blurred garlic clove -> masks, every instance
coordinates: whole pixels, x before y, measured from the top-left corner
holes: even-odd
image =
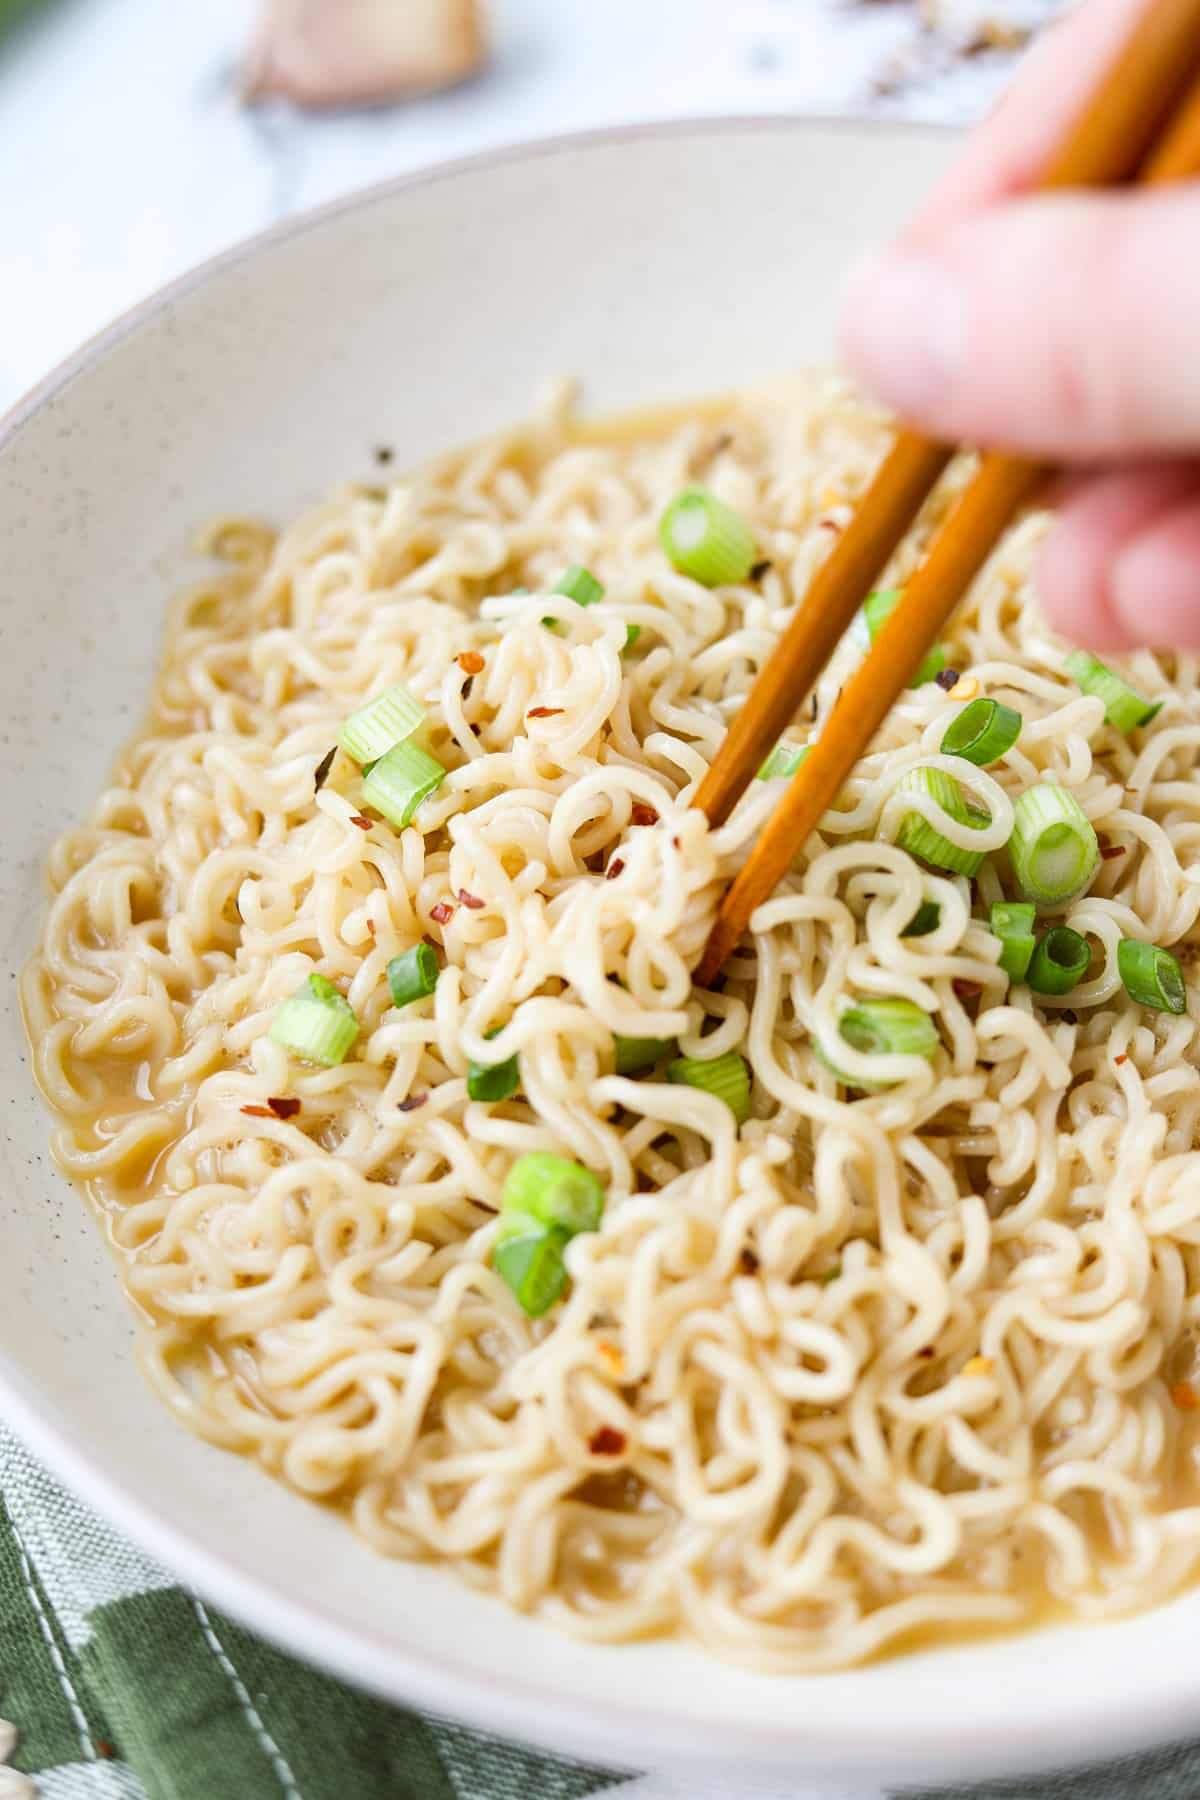
[[[478,0],[265,0],[265,8],[244,75],[243,90],[247,97],[281,96],[305,107],[331,107],[378,103],[405,95],[442,88],[471,77],[483,64],[486,44]]]

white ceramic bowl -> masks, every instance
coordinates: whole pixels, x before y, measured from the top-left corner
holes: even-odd
[[[826,354],[837,278],[858,247],[898,223],[953,147],[935,133],[798,121],[614,133],[470,162],[391,186],[293,223],[200,270],[110,329],[30,397],[0,431],[0,710],[4,756],[0,938],[14,967],[34,941],[46,846],[91,804],[119,742],[133,729],[150,681],[166,594],[188,574],[185,548],[194,525],[227,508],[286,515],[339,479],[371,469],[371,446],[385,440],[403,464],[521,417],[545,376],[577,371],[595,408],[624,408],[737,386]],[[1184,1735],[1200,1724],[1200,1595],[1123,1624],[1047,1631],[894,1658],[863,1670],[812,1679],[768,1678],[721,1666],[680,1644],[580,1646],[463,1588],[449,1573],[378,1560],[336,1519],[288,1493],[248,1464],[185,1436],[143,1386],[130,1356],[130,1327],[100,1235],[46,1153],[47,1122],[31,1086],[12,983],[7,983],[0,1027],[0,1412],[68,1484],[189,1584],[286,1647],[378,1692],[564,1750],[638,1767],[662,1759],[885,1777],[891,1782],[1028,1768]]]

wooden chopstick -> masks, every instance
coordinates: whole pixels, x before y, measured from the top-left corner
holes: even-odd
[[[1045,476],[1044,466],[1011,456],[988,455],[839,701],[725,897],[694,978],[699,986],[709,984],[742,934],[754,909],[772,892],[800,846],[813,830],[1004,529]],[[951,455],[951,449],[902,430],[854,516],[761,673],[695,798],[714,824],[724,819],[814,682],[871,586]],[[1200,170],[1200,80],[1171,118],[1200,61],[1200,0],[1159,0],[1089,103],[1043,177],[1041,187],[1109,183],[1138,171],[1147,182],[1177,179]]]
[[[694,800],[713,825],[721,824],[785,726],[792,719],[877,576],[909,528],[917,511],[945,468],[953,449],[902,429],[829,558],[818,571],[741,713],[735,718]],[[1038,188],[1111,184],[1132,176],[1170,117],[1200,57],[1200,4],[1195,0],[1158,0],[1101,82],[1043,172]]]
[[[1185,179],[1200,172],[1200,80],[1196,80],[1154,145],[1139,178],[1141,182],[1155,185],[1175,180]]]
[[[915,432],[901,430],[833,550],[817,571],[772,654],[755,679],[745,706],[734,718],[693,801],[715,826],[722,823],[811,689],[877,577],[904,536],[953,453],[951,447],[925,439]]]

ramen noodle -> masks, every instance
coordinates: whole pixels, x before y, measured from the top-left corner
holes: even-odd
[[[1193,1019],[1131,998],[1117,962],[1122,939],[1172,947],[1186,969],[1200,905],[1200,668],[1194,655],[1137,655],[1122,673],[1162,710],[1128,731],[1072,679],[1028,592],[1038,517],[1011,531],[951,625],[941,676],[908,690],[711,992],[691,984],[718,902],[783,789],[760,779],[718,830],[688,802],[886,443],[886,423],[824,378],[608,430],[580,425],[562,399],[521,430],[379,487],[349,486],[278,534],[249,518],[221,520],[206,538],[215,573],[176,603],[148,718],[93,812],[51,855],[48,923],[23,985],[27,1020],[63,1168],[87,1187],[116,1249],[150,1382],[184,1424],[346,1516],[384,1554],[441,1560],[507,1602],[597,1641],[679,1631],[722,1655],[783,1672],[842,1666],[927,1634],[1012,1625],[1046,1608],[1089,1618],[1147,1605],[1185,1580],[1200,1549],[1194,1343],[1200,1311],[1200,1076]],[[1067,992],[1038,992],[1004,972],[989,907],[1016,894],[1006,843],[1025,791],[1042,783],[1071,796],[1099,838],[1091,885],[1050,915],[1086,940],[1088,970]],[[600,1200],[587,1228],[530,1228],[553,1252],[557,1297],[532,1317],[502,1267],[506,1182],[536,1152],[578,1164]],[[397,683],[420,705],[416,748],[446,772],[401,830],[371,806],[372,776],[335,744],[349,716]],[[657,533],[667,503],[699,482],[751,530],[756,560],[742,579],[708,587],[672,566]],[[356,1039],[340,1063],[306,1063],[270,1032],[312,974]],[[945,730],[979,696],[1021,713],[1019,739],[983,768],[941,750]],[[841,1030],[845,1006],[883,998],[933,1032],[924,1053],[861,1045]],[[898,843],[913,804],[954,842],[976,830],[984,854],[973,876],[932,867]],[[787,735],[797,749],[818,733],[866,639],[852,629]],[[966,782],[966,823],[911,800],[919,768]],[[900,585],[964,477],[952,469],[887,578]],[[679,1057],[745,1070],[745,1105],[680,1076]],[[434,991],[394,1006],[387,969],[406,953],[434,972]],[[633,1073],[616,1072],[614,1039],[662,1042]],[[572,564],[595,578],[587,605],[552,591]],[[490,1098],[471,1098],[472,1069],[506,1067]]]

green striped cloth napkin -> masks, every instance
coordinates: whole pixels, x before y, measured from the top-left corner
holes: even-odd
[[[295,1800],[584,1800],[627,1778],[523,1750],[369,1698],[286,1657],[183,1589],[54,1484],[10,1435],[0,1431],[0,1719],[0,1800]]]
[[[271,1648],[182,1588],[54,1484],[13,1438],[0,1429],[0,1800],[337,1800],[583,1800],[617,1787],[622,1800],[868,1800],[873,1794],[804,1777],[733,1781],[666,1773],[630,1776],[536,1753],[364,1696]],[[1200,1800],[1200,1746],[1175,1749],[1050,1781],[1001,1782],[971,1791],[976,1800]],[[970,1800],[964,1793],[912,1793],[906,1800]]]

